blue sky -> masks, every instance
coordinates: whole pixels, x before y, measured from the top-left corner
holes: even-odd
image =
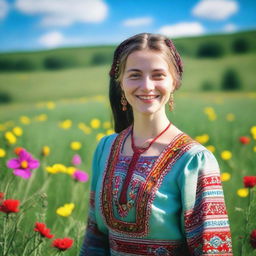
[[[114,0],[0,0],[0,52],[25,51],[63,47],[93,45],[102,45],[115,44],[119,43],[126,38],[134,34],[144,32],[161,33],[173,38],[188,36],[194,36],[217,33],[231,33],[237,31],[256,29],[256,0],[151,0]]]

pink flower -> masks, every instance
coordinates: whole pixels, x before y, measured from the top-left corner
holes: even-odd
[[[89,175],[87,173],[80,170],[76,170],[73,175],[73,178],[78,181],[81,182],[87,182],[89,178]]]
[[[76,154],[75,154],[72,159],[71,163],[76,166],[76,165],[80,165],[82,161],[80,155]]]
[[[26,179],[30,178],[31,174],[31,170],[34,169],[38,168],[40,166],[40,162],[32,157],[30,153],[29,153],[24,149],[23,149],[19,151],[18,156],[17,158],[10,159],[7,163],[7,167],[13,169],[14,169],[13,174],[17,176],[19,176],[25,179]]]

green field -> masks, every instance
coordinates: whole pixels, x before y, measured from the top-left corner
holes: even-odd
[[[9,130],[16,126],[21,126],[24,132],[15,145],[7,146],[2,135],[1,146],[7,150],[7,156],[1,159],[1,171],[0,175],[1,181],[0,191],[6,191],[9,183],[7,194],[9,198],[15,198],[24,202],[31,197],[35,207],[27,209],[21,223],[24,231],[16,236],[20,243],[24,238],[24,232],[30,234],[36,220],[45,221],[57,236],[69,236],[75,239],[75,246],[67,255],[76,255],[81,242],[87,210],[89,184],[76,183],[66,174],[61,173],[55,174],[47,174],[43,166],[59,163],[69,166],[74,151],[69,148],[70,141],[80,141],[83,147],[77,152],[82,156],[83,162],[81,169],[91,174],[91,157],[97,143],[96,136],[100,133],[107,133],[102,125],[97,129],[92,129],[91,134],[86,134],[77,127],[81,121],[88,126],[93,118],[99,119],[102,123],[110,120],[110,112],[108,107],[107,98],[80,98],[76,100],[56,101],[56,108],[49,110],[44,105],[40,106],[30,103],[21,103],[0,108],[5,115],[2,125]],[[219,162],[222,172],[227,172],[231,174],[231,179],[223,183],[232,232],[234,249],[237,255],[253,255],[247,240],[249,231],[256,228],[256,223],[251,211],[246,229],[244,230],[246,221],[245,212],[249,198],[240,198],[235,191],[243,187],[242,177],[246,175],[254,175],[256,165],[254,148],[256,144],[253,140],[247,145],[242,145],[238,140],[240,136],[247,136],[251,137],[250,128],[256,124],[256,119],[254,114],[256,93],[235,93],[231,94],[215,93],[208,94],[192,93],[180,93],[176,96],[176,110],[168,116],[178,127],[193,137],[204,134],[208,134],[210,139],[204,146],[214,145],[216,149],[214,153]],[[17,146],[23,146],[37,158],[41,160],[42,166],[36,170],[30,180],[23,180],[13,175],[11,171],[4,167],[6,160],[14,157],[13,148]],[[55,212],[58,207],[71,202],[75,204],[75,208],[71,216],[67,217],[58,216]],[[40,197],[34,193],[40,190],[47,194],[48,207],[42,207],[40,203],[36,203]],[[216,114],[217,120],[210,121],[204,111],[204,107],[212,107]],[[67,119],[72,120],[73,124],[68,130],[60,129],[59,122]],[[51,154],[44,159],[40,156],[41,148],[46,145],[51,148]],[[222,160],[220,155],[223,150],[232,151],[233,157],[227,161]],[[52,255],[53,249],[44,246],[37,255]],[[26,125],[21,123],[19,119],[20,115],[27,116],[31,119],[31,123]],[[39,122],[34,118],[41,114],[46,114],[48,117],[47,121]],[[235,116],[235,121],[227,121],[225,116],[232,112]],[[247,253],[240,254],[241,242]],[[244,241],[238,237],[247,235]],[[255,211],[255,197],[252,206]]]
[[[42,245],[29,254],[31,248],[40,241],[33,230],[35,221],[45,222],[56,238],[66,236],[74,239],[74,246],[65,254],[72,256],[77,255],[81,244],[85,226],[89,193],[89,182],[83,183],[75,182],[68,173],[49,174],[44,167],[58,163],[71,167],[71,158],[76,153],[80,154],[83,161],[79,169],[86,171],[91,175],[91,164],[93,152],[98,142],[99,137],[111,131],[106,126],[106,122],[112,122],[110,109],[107,97],[108,91],[108,75],[109,65],[89,67],[85,66],[56,71],[39,70],[32,72],[0,72],[0,92],[8,93],[13,100],[9,103],[0,105],[0,149],[5,149],[6,155],[0,158],[0,192],[6,193],[6,198],[20,199],[21,203],[21,212],[10,215],[3,231],[3,225],[6,220],[4,213],[0,212],[0,243],[5,242],[5,252],[9,247],[8,256],[29,255],[47,256],[56,254],[55,248],[51,248],[49,240],[44,241]],[[256,107],[255,73],[256,53],[250,52],[245,54],[237,55],[228,54],[221,58],[215,59],[199,59],[188,57],[184,57],[185,71],[182,87],[175,94],[175,109],[172,113],[168,113],[170,120],[180,129],[194,138],[199,135],[208,134],[209,140],[203,145],[216,147],[214,153],[219,163],[222,173],[229,173],[232,177],[227,181],[223,181],[223,185],[230,222],[234,252],[234,256],[251,256],[256,255],[256,250],[252,249],[249,243],[249,236],[251,231],[256,228],[255,214],[256,208],[255,188],[251,190],[250,196],[240,197],[237,193],[238,189],[243,188],[243,177],[255,175],[256,171],[256,142],[250,130],[256,123],[255,111]],[[6,161],[16,156],[13,151],[17,147],[23,147],[41,162],[41,166],[35,171],[29,180],[25,180],[12,174],[12,170],[6,167]],[[241,91],[227,92],[219,91],[223,72],[229,67],[233,67],[238,73],[242,82],[242,87]],[[22,128],[23,134],[17,137],[17,143],[9,144],[5,137],[6,132],[11,131],[17,126]],[[75,207],[71,215],[67,217],[63,217],[56,214],[56,209],[68,203],[74,203]],[[206,81],[210,81],[214,86],[212,91],[204,92],[200,90],[202,85]],[[77,151],[71,149],[69,144],[73,141],[79,141],[83,146]],[[232,158],[228,160],[222,160],[221,153],[225,150],[232,152]],[[72,120],[72,125],[67,129],[60,128],[60,123],[66,120]],[[48,156],[42,157],[41,152],[43,146],[48,146],[52,150]],[[210,120],[204,110],[211,107],[216,119]],[[239,139],[242,135],[250,138],[250,143],[245,145],[241,144]],[[100,120],[100,125],[97,129],[92,127],[91,122],[94,118]],[[25,124],[21,116],[29,117],[29,122]],[[191,52],[195,42],[196,38],[191,41]],[[46,119],[40,121],[40,115],[45,115]],[[78,49],[80,54],[82,60],[83,49]],[[0,255],[3,255],[3,247],[0,246]],[[71,54],[69,50],[62,49],[61,51]],[[228,44],[226,38],[222,44]],[[87,127],[86,131],[80,127]],[[31,53],[39,55],[44,53]]]

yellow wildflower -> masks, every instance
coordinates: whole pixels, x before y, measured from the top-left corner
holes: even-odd
[[[103,133],[98,133],[96,136],[96,140],[98,141],[102,140],[100,139],[102,138],[106,135]]]
[[[66,173],[70,175],[73,175],[76,170],[76,168],[72,166],[71,167],[67,167],[66,169]]]
[[[111,127],[111,122],[107,121],[106,120],[103,124],[103,128],[106,129],[110,129]]]
[[[254,146],[253,149],[254,152],[256,152],[256,146]]]
[[[224,160],[228,160],[232,158],[232,153],[230,151],[226,150],[224,151],[222,151],[221,154],[221,158]]]
[[[214,153],[216,149],[215,148],[213,145],[208,145],[206,148],[213,153]]]
[[[85,134],[90,134],[91,132],[91,128],[86,125],[83,123],[79,123],[78,126],[78,128],[82,130]]]
[[[41,121],[42,122],[47,120],[48,116],[45,114],[41,114],[35,117],[36,122],[37,121]]]
[[[216,114],[210,114],[212,115],[208,115],[208,119],[211,121],[213,121],[217,119],[217,118]]]
[[[64,120],[64,121],[59,123],[59,127],[63,129],[69,129],[72,125],[72,121],[70,120]]]
[[[0,157],[2,158],[6,156],[6,151],[4,149],[0,148]]]
[[[204,113],[208,116],[208,119],[212,121],[216,120],[217,117],[215,112],[213,108],[211,107],[207,107],[204,109]]]
[[[209,135],[207,134],[202,134],[204,135],[196,136],[195,140],[202,144],[204,144],[208,142],[209,140]]]
[[[77,150],[81,149],[82,145],[81,143],[77,141],[74,141],[70,143],[70,146],[72,150]]]
[[[20,122],[23,124],[27,124],[26,125],[31,123],[31,121],[29,117],[25,116],[21,116],[20,118]]]
[[[84,133],[87,134],[91,134],[92,131],[90,127],[85,127],[83,130]]]
[[[53,102],[47,102],[46,106],[47,106],[48,109],[54,109],[56,106],[57,105]]]
[[[250,130],[251,133],[254,140],[256,140],[256,126],[252,126]]]
[[[82,130],[84,129],[85,126],[86,128],[86,125],[82,122],[81,122],[78,124],[78,128]]]
[[[62,164],[55,164],[52,166],[48,166],[45,168],[47,172],[54,174],[61,172],[64,173],[66,172],[66,167]]]
[[[5,133],[5,137],[9,144],[15,144],[17,140],[15,136],[12,132],[9,131]]]
[[[106,132],[107,135],[111,135],[112,134],[116,132],[112,129],[108,129]]]
[[[225,182],[226,181],[230,180],[231,176],[231,174],[227,172],[223,172],[222,174],[221,172],[221,181]]]
[[[228,113],[226,116],[226,120],[231,122],[235,120],[235,115],[232,113]]]
[[[97,95],[92,98],[99,102],[104,102],[106,99],[106,97],[102,95]]]
[[[15,126],[17,127],[14,127],[12,131],[13,131],[13,133],[17,136],[21,136],[23,133],[23,131],[21,127]]]
[[[50,148],[47,146],[43,146],[42,149],[42,155],[44,156],[48,156],[50,153]]]
[[[90,123],[91,127],[94,129],[98,129],[99,128],[101,123],[100,120],[95,118],[96,119],[92,119]]]
[[[243,198],[248,196],[249,194],[249,189],[247,188],[242,188],[237,190],[237,194],[239,197],[243,197]]]
[[[66,217],[70,216],[75,206],[73,203],[69,203],[71,204],[65,204],[64,206],[60,207],[56,210],[56,213],[61,216]]]

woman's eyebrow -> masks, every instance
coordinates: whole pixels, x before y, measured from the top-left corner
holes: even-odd
[[[157,71],[166,72],[166,70],[164,69],[154,69],[153,72]]]
[[[141,70],[137,69],[131,69],[127,70],[127,72],[141,72]]]

